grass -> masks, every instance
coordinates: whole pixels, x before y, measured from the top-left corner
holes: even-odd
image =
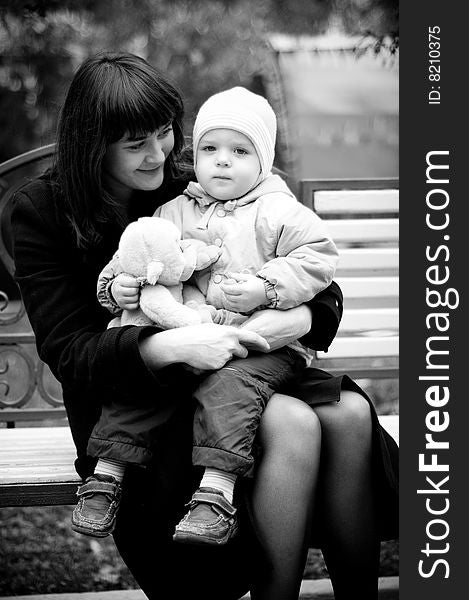
[[[118,589],[134,589],[138,587],[135,581],[119,556],[111,538],[99,539],[89,538],[71,531],[69,523],[72,507],[66,506],[53,507],[6,508],[0,510],[0,595],[18,595],[72,592],[102,591]],[[398,549],[397,542],[387,542],[382,545],[380,576],[398,575]],[[327,577],[327,572],[320,551],[312,549],[309,554],[304,578],[313,579]]]
[[[72,506],[49,507],[8,508],[0,510],[0,594],[7,595],[95,591],[118,589],[129,589],[138,587],[119,556],[111,538],[100,540],[84,537],[70,530],[70,518]]]

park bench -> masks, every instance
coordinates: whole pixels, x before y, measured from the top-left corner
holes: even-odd
[[[0,507],[75,504],[78,479],[73,466],[75,452],[60,394],[60,387],[36,353],[34,339],[17,287],[12,278],[14,267],[11,255],[11,240],[8,227],[12,196],[19,186],[45,169],[50,163],[54,145],[48,145],[24,154],[0,165],[0,490]],[[336,279],[344,293],[344,316],[337,336],[327,353],[318,352],[315,357],[316,365],[335,373],[346,372],[365,385],[375,381],[396,379],[398,374],[398,181],[393,179],[357,179],[353,180],[305,180],[300,183],[299,198],[305,205],[314,209],[327,223],[331,234],[338,246],[341,257]],[[380,422],[398,442],[398,416],[389,414],[380,416]],[[390,412],[397,412],[393,405]]]

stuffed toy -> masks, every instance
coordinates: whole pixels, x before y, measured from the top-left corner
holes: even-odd
[[[120,318],[112,320],[109,326],[155,324],[164,330],[207,322],[212,322],[211,311],[203,302],[204,298],[200,292],[188,286],[185,295],[188,299],[184,305],[183,283],[189,279],[195,270],[205,269],[215,262],[221,254],[221,249],[214,245],[208,245],[201,241],[190,239],[182,240],[179,229],[170,221],[157,217],[143,217],[128,225],[124,231],[119,242],[118,257],[122,271],[138,279],[141,284],[140,307],[136,310],[124,310]]]

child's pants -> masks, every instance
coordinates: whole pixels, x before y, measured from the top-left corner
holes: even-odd
[[[208,466],[239,475],[251,475],[254,461],[253,444],[261,416],[267,402],[276,390],[291,380],[304,365],[304,359],[292,349],[283,348],[268,354],[254,354],[244,359],[233,360],[220,370],[212,372],[197,381],[199,386],[194,385],[194,378],[188,374],[186,384],[181,386],[181,402],[187,402],[190,396],[187,390],[191,390],[198,403],[194,420],[194,440],[193,461],[195,465]],[[138,398],[126,405],[114,403],[103,406],[101,416],[92,433],[88,446],[88,454],[95,457],[119,460],[129,463],[143,465],[149,464],[152,460],[161,430],[173,413],[178,400],[175,381],[172,397],[163,402],[153,398]]]
[[[252,475],[255,456],[254,442],[261,416],[270,397],[284,385],[289,382],[304,364],[304,359],[288,347],[268,354],[254,354],[244,359],[235,359],[219,370],[207,376],[196,391],[195,396],[198,403],[194,419],[194,434],[193,465],[216,468],[233,474],[246,476]]]

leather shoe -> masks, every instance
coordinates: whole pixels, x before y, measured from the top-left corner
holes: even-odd
[[[79,500],[72,514],[72,529],[77,532],[90,536],[97,537],[105,537],[112,533],[115,526],[116,516],[119,506],[122,490],[120,482],[111,476],[97,474],[88,477],[83,485],[79,486],[77,493]]]
[[[237,511],[224,496],[221,491],[211,488],[199,488],[194,494],[188,505],[189,511],[176,527],[173,537],[173,541],[199,545],[223,545],[236,535],[238,530]]]

